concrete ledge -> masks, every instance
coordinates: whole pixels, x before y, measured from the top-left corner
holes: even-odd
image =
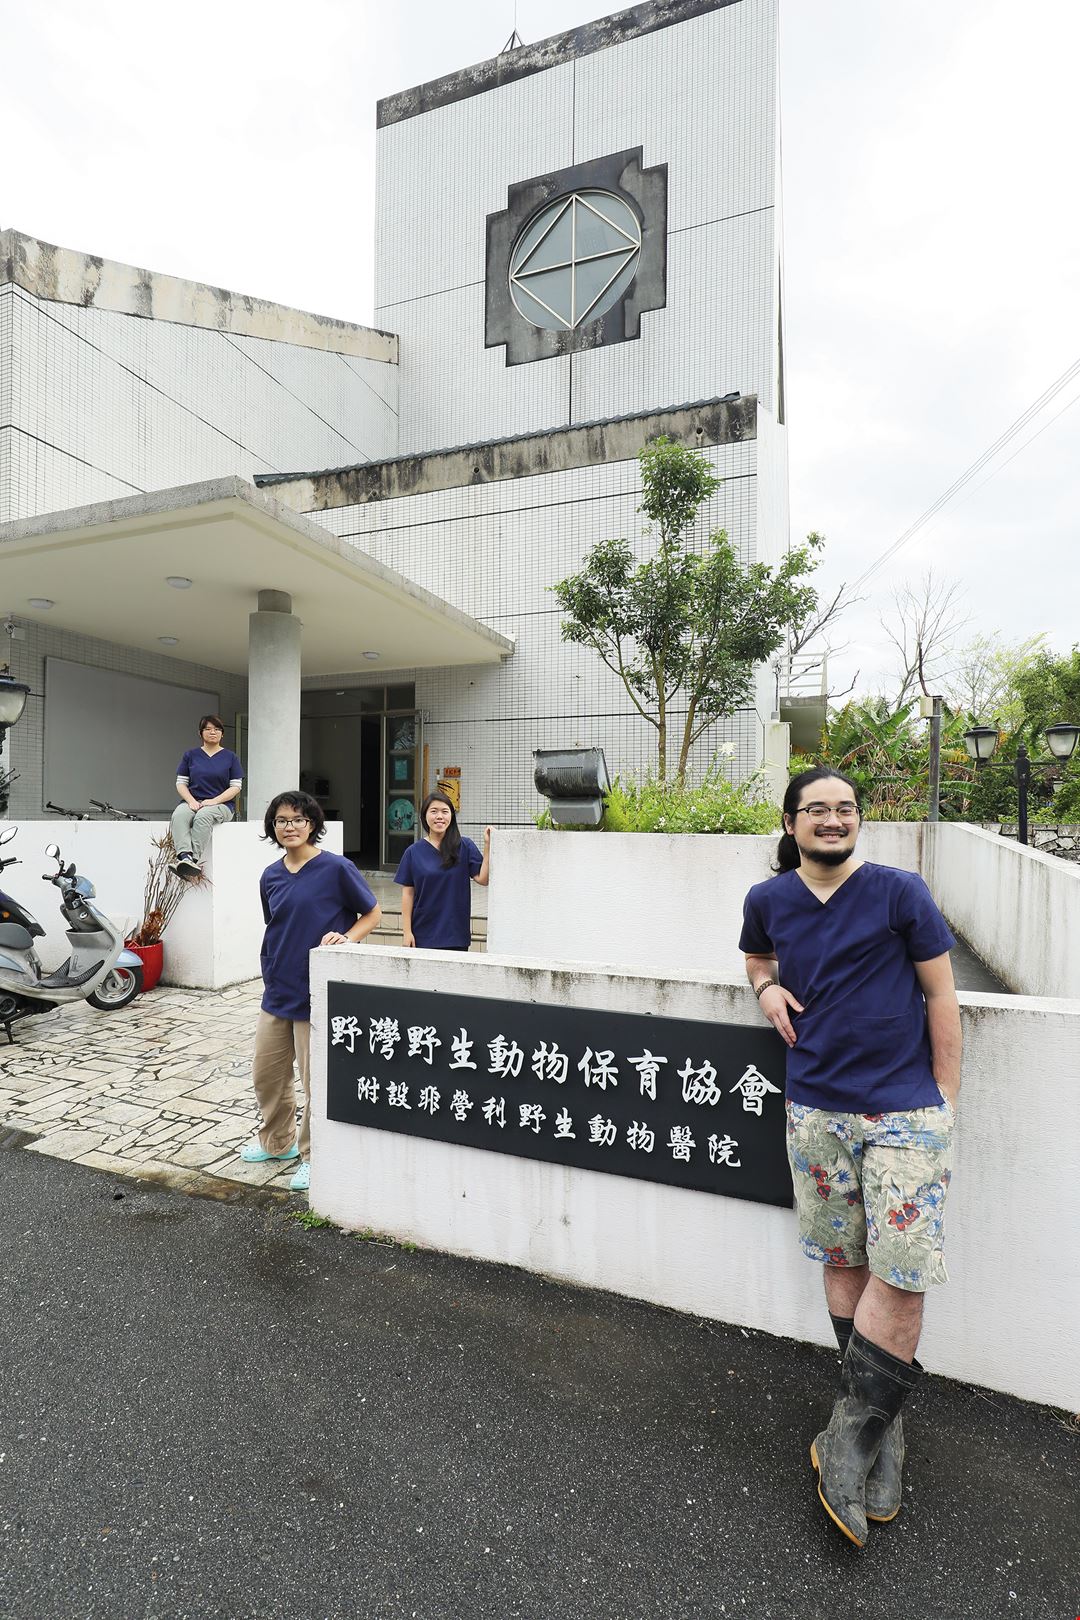
[[[556,832],[499,828],[488,905],[490,951],[537,960],[574,958],[580,963],[616,963],[622,969],[695,970],[736,981],[745,978],[744,956],[738,949],[743,900],[749,887],[770,877],[779,835],[687,835]],[[867,859],[917,872],[923,830],[919,824],[868,823],[861,834],[860,851]]]
[[[755,1025],[761,1016],[749,988],[700,973],[656,975],[559,962],[369,947],[359,951],[337,948],[312,953],[313,1209],[349,1229],[369,1228],[450,1253],[498,1261],[716,1319],[823,1344],[829,1342],[818,1267],[800,1256],[794,1214],[782,1209],[326,1120],[326,985],[331,980],[428,992],[430,1021],[438,1027],[440,995],[456,994]],[[1080,1138],[1072,1127],[1080,1100],[1080,1003],[964,994],[965,1075],[948,1216],[950,1286],[931,1290],[921,1357],[931,1370],[1073,1411],[1080,1409],[1080,1377],[1074,1349],[1080,1337],[1080,1248],[1061,1239],[1080,1174]]]
[[[41,241],[11,228],[0,233],[0,277],[40,299],[268,340],[396,365],[398,361],[397,335],[279,305],[273,302],[117,262]]]
[[[191,988],[218,989],[258,977],[263,922],[258,890],[259,873],[276,857],[273,848],[261,839],[261,822],[233,822],[215,830],[204,864],[209,883],[189,886],[165,937],[163,983]],[[3,873],[2,887],[34,914],[47,932],[38,947],[46,968],[56,967],[70,954],[56,889],[39,876],[51,865],[44,857],[45,846],[54,842],[96,888],[98,908],[129,930],[142,917],[144,888],[152,841],[168,832],[168,822],[74,821],[19,822],[19,835],[4,851],[17,854],[22,864]],[[342,825],[328,822],[323,847],[342,853]]]
[[[1080,994],[1080,865],[1044,853],[971,825],[940,822],[925,829],[922,872],[943,911],[1003,983],[1020,994],[1068,998]]]

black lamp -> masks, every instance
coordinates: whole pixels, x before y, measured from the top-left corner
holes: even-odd
[[[572,749],[539,749],[533,751],[535,787],[548,799],[552,823],[557,826],[599,826],[603,816],[605,794],[609,791],[610,783],[603,750],[599,748],[576,748]]]
[[[2,745],[3,733],[10,726],[16,724],[22,715],[31,688],[16,680],[4,669],[0,674],[0,745]]]
[[[1028,790],[1030,779],[1031,763],[1025,744],[1018,743],[1013,769],[1018,793],[1018,843],[1028,844]],[[987,764],[997,748],[999,734],[995,727],[973,727],[964,733],[965,746],[977,767]],[[1071,757],[1080,738],[1080,726],[1069,723],[1059,723],[1047,728],[1045,734],[1048,745],[1056,760],[1063,762]]]

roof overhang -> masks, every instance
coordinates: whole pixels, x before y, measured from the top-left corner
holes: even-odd
[[[288,593],[303,625],[302,671],[305,676],[497,663],[513,653],[514,643],[239,478],[226,478],[0,525],[0,608],[17,620],[37,622],[207,667],[244,674],[248,664],[248,621],[261,589]],[[191,589],[169,587],[168,576],[191,578]],[[51,599],[52,609],[32,609],[29,598]],[[176,646],[163,646],[162,636],[177,637]]]

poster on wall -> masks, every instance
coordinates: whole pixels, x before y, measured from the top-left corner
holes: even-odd
[[[456,813],[461,813],[461,766],[443,766],[437,775],[437,789],[449,799]]]
[[[332,982],[328,987],[327,1117],[336,1121],[786,1207],[793,1203],[785,1142],[785,1046],[775,1031],[766,1029]]]

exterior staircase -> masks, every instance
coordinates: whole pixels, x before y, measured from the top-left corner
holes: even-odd
[[[379,945],[402,945],[401,890],[386,872],[363,870],[362,874],[378,899],[382,912],[380,924],[368,938]],[[473,910],[471,920],[472,941],[471,950],[481,952],[486,949],[487,926],[486,906],[487,892],[474,886],[472,890]]]

